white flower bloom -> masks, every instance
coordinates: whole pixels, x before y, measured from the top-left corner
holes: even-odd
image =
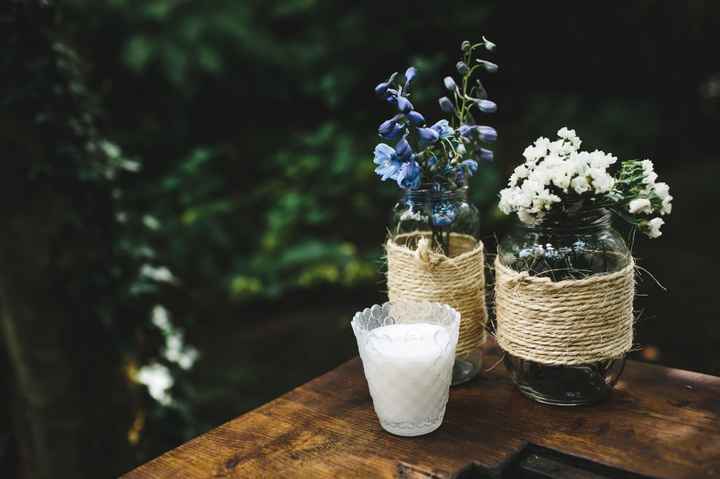
[[[592,168],[606,169],[617,161],[617,158],[611,154],[598,150],[596,150],[589,154],[590,159],[589,163]]]
[[[654,166],[652,161],[648,159],[646,159],[641,162],[644,174],[646,174],[646,175],[650,172],[654,171]]]
[[[649,200],[645,198],[638,198],[630,201],[628,209],[629,209],[629,213],[633,214],[652,213],[652,206]]]
[[[592,186],[595,192],[601,194],[606,193],[610,191],[614,185],[615,180],[603,169],[595,168],[589,168],[589,174],[592,180]]]
[[[669,195],[662,200],[662,206],[661,213],[662,215],[669,214],[672,212],[672,202],[671,204],[673,197]]]
[[[669,185],[666,185],[668,184],[663,182],[659,182],[654,184],[654,190],[658,197],[662,200],[670,196],[669,193]]]
[[[590,184],[585,176],[576,176],[571,182],[573,188],[576,193],[582,194],[590,190]]]
[[[537,224],[541,220],[542,216],[541,214],[531,214],[526,210],[522,209],[518,211],[518,218],[524,223],[532,225]]]
[[[554,185],[566,192],[570,186],[572,174],[564,168],[557,168],[552,178],[552,181]]]
[[[648,237],[653,239],[662,236],[661,228],[665,223],[663,219],[656,217],[647,222],[646,226],[647,230],[646,233]]]
[[[527,178],[530,172],[526,165],[520,165],[514,169],[514,173],[519,179],[526,178]]]

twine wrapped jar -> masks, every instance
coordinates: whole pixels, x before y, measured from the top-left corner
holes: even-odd
[[[483,244],[477,237],[480,222],[478,210],[467,201],[467,188],[463,187],[449,192],[438,192],[428,189],[406,191],[394,208],[388,239],[386,243],[388,296],[390,301],[410,300],[436,302],[450,305],[461,314],[459,339],[457,347],[452,384],[456,385],[467,381],[476,376],[482,365],[482,352],[481,347],[485,340],[486,313],[485,296],[484,253]]]
[[[610,214],[607,210],[577,203],[568,205],[563,212],[550,213],[537,225],[523,225],[499,243],[495,267],[496,338],[505,353],[505,364],[522,393],[539,402],[554,405],[579,405],[597,402],[607,397],[618,380],[624,366],[624,357],[633,345],[634,263],[629,249],[622,236],[610,226]]]

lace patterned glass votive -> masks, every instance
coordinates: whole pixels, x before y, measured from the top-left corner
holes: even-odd
[[[432,432],[440,426],[443,420],[448,399],[459,329],[460,316],[458,312],[447,305],[425,302],[398,301],[373,306],[355,314],[352,324],[374,408],[383,429],[391,433],[402,436],[416,436]]]

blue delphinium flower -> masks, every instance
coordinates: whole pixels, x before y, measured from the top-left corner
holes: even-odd
[[[420,148],[424,148],[435,143],[440,139],[440,135],[438,131],[433,127],[429,128],[417,128],[417,132],[419,140],[418,141]]]
[[[413,151],[409,143],[405,137],[399,141],[395,147],[395,152],[398,158],[402,161],[409,161],[413,155]]]
[[[425,120],[424,116],[420,113],[416,111],[410,111],[410,112],[406,114],[407,119],[415,126],[420,126],[424,124]]]
[[[443,119],[433,124],[431,128],[438,133],[440,139],[444,139],[452,136],[454,132],[453,128],[449,126],[448,120]]]
[[[378,128],[378,132],[379,136],[386,140],[396,140],[402,136],[404,129],[398,122],[396,118],[392,118],[383,122]]]
[[[479,164],[474,160],[465,160],[461,162],[461,165],[467,169],[467,171],[470,175],[474,175],[477,172]]]
[[[406,89],[414,78],[415,78],[417,71],[415,67],[410,67],[406,70],[405,74],[406,84]]]
[[[397,183],[401,188],[410,189],[416,189],[421,185],[422,179],[422,171],[420,166],[415,159],[402,164],[397,176]]]
[[[399,111],[406,114],[414,110],[414,108],[412,104],[406,97],[402,96],[398,96],[397,99],[397,107]]]
[[[481,140],[487,142],[494,142],[497,138],[497,133],[495,129],[489,126],[477,126],[476,129],[478,135]]]
[[[474,131],[475,125],[470,125],[464,124],[458,127],[458,131],[462,137],[469,137],[471,136],[473,131]]]
[[[484,113],[493,113],[497,111],[497,107],[496,103],[490,100],[482,99],[476,102],[478,109]]]
[[[452,113],[455,109],[453,102],[447,97],[441,97],[438,101],[440,107],[443,112],[448,113]]]
[[[375,93],[379,96],[384,96],[386,95],[388,90],[389,84],[388,82],[380,82],[375,88]]]
[[[378,166],[375,169],[375,173],[380,176],[382,181],[390,179],[396,180],[402,164],[402,162],[396,153],[395,149],[388,145],[380,142],[375,148],[374,153],[374,164]]]
[[[483,148],[478,148],[477,152],[477,156],[482,160],[487,161],[492,161],[494,156],[493,152],[490,150]]]

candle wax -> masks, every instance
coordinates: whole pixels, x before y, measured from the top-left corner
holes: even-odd
[[[403,433],[392,430],[393,424],[404,424],[417,425],[421,429],[437,418],[438,422],[432,429],[439,426],[446,406],[454,359],[454,348],[450,346],[451,339],[447,329],[437,325],[424,323],[405,323],[385,326],[374,329],[369,333],[362,353],[364,366],[375,410],[385,428],[397,434]]]

